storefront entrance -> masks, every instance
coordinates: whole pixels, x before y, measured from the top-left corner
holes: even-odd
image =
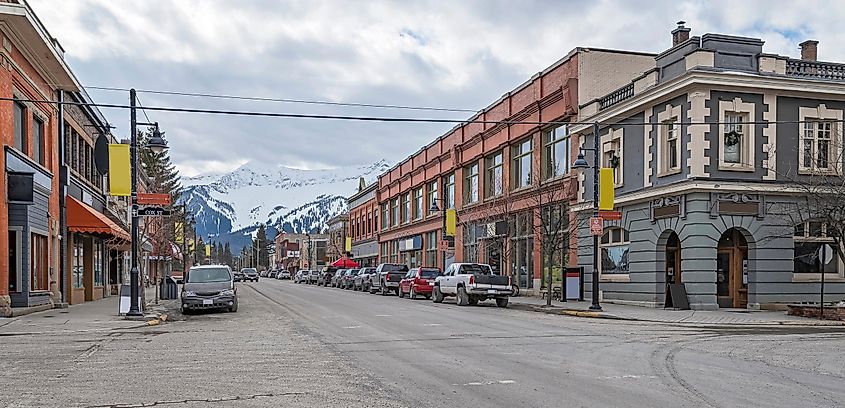
[[[665,307],[670,308],[675,307],[670,290],[670,286],[674,284],[682,284],[681,261],[681,250],[679,238],[675,232],[672,232],[668,239],[666,244],[665,261],[665,279],[666,283],[665,290],[666,296]]]
[[[748,299],[748,244],[743,234],[735,227],[725,232],[719,240],[717,254],[717,274],[716,279],[717,301],[720,308],[746,308]]]

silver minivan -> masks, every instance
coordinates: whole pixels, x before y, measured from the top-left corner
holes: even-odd
[[[190,268],[182,286],[181,297],[181,310],[183,314],[191,310],[202,309],[225,309],[231,312],[236,312],[238,308],[237,290],[234,284],[233,272],[227,265],[203,265]]]

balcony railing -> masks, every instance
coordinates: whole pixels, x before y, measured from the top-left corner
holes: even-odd
[[[815,78],[837,80],[845,80],[845,64],[830,63],[824,62],[810,61],[791,59],[786,61],[786,75],[791,76],[810,78]]]
[[[599,109],[602,110],[607,108],[627,99],[632,97],[634,94],[634,86],[633,82],[620,88],[603,97],[599,101]]]

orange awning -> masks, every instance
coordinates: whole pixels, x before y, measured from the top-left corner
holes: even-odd
[[[68,196],[66,201],[67,213],[67,226],[69,231],[92,234],[109,235],[127,241],[132,241],[129,234],[104,214],[97,211],[91,207],[77,200],[72,197]]]

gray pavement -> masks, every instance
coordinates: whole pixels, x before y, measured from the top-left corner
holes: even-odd
[[[669,324],[581,318],[498,308],[491,304],[468,307],[381,296],[274,280],[256,282],[239,284],[240,310],[236,313],[200,313],[148,328],[54,333],[5,334],[0,327],[4,356],[0,361],[4,385],[0,390],[0,406],[20,407],[65,406],[169,406],[178,407],[329,406],[346,407],[395,406],[408,407],[475,406],[510,407],[614,407],[845,406],[845,356],[840,351],[845,335],[838,327],[694,327]]]

